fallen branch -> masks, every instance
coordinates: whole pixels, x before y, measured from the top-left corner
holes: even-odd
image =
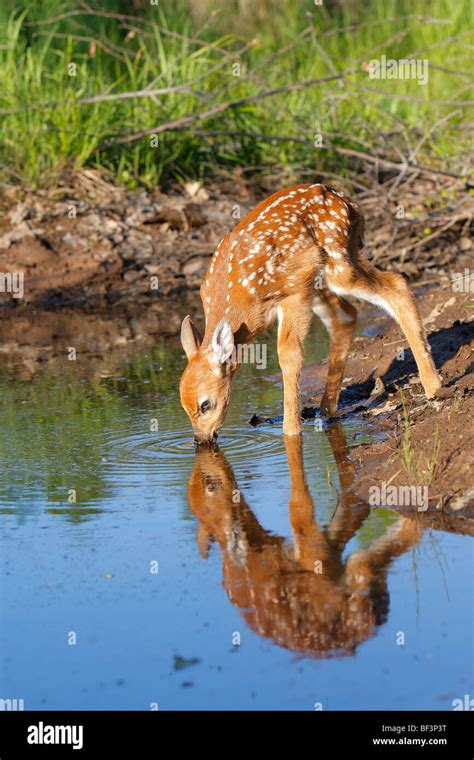
[[[262,100],[275,95],[302,90],[315,85],[342,79],[352,73],[352,69],[343,73],[322,77],[315,79],[282,87],[271,89],[252,96],[243,97],[234,101],[228,101],[217,105],[205,111],[195,114],[191,114],[169,122],[139,131],[139,132],[120,137],[112,141],[108,141],[98,146],[97,151],[103,150],[118,144],[123,144],[137,141],[147,136],[160,134],[166,131],[178,129],[197,121],[201,121],[217,114]]]
[[[433,233],[421,240],[420,240],[412,245],[407,247],[407,251],[409,250],[413,250],[440,236],[444,232],[455,224],[460,221],[469,220],[471,221],[473,217],[473,212],[466,211],[466,212],[453,216],[448,222]]]
[[[402,163],[398,163],[378,157],[370,156],[369,154],[347,148],[333,147],[333,150],[341,155],[352,156],[373,164],[377,164],[383,168],[402,170],[406,164]],[[406,167],[419,170],[421,172],[435,176],[440,176],[449,177],[455,179],[466,179],[463,176],[450,172],[438,169],[431,168],[415,163],[407,162]]]

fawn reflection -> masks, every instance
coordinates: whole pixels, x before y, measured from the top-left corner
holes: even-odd
[[[377,626],[386,621],[389,603],[386,577],[390,561],[417,543],[421,532],[416,520],[401,518],[366,548],[355,551],[343,561],[342,556],[345,547],[369,513],[369,507],[357,501],[350,491],[354,473],[341,425],[333,425],[326,431],[337,463],[342,492],[335,512],[328,526],[321,530],[315,518],[313,501],[305,478],[301,437],[285,437],[291,487],[289,508],[293,542],[273,534],[263,528],[241,494],[238,502],[238,486],[229,463],[218,449],[197,450],[195,466],[188,484],[189,506],[199,521],[198,543],[201,556],[206,557],[211,541],[217,541],[222,553],[224,586],[231,602],[239,609],[250,628],[279,645],[293,651],[316,657],[353,654],[359,644],[374,635]]]

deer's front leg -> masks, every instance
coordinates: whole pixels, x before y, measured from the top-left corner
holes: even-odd
[[[299,406],[299,385],[302,360],[298,351],[287,347],[284,350],[286,354],[285,358],[280,358],[280,365],[283,373],[284,395],[284,413],[283,430],[284,434],[289,436],[298,435],[301,431],[301,426]]]
[[[298,435],[301,431],[301,425],[299,405],[299,391],[301,370],[303,365],[303,350],[304,342],[312,316],[311,303],[294,296],[286,298],[278,308],[278,357],[283,376],[284,392],[284,414],[283,431],[285,435]]]

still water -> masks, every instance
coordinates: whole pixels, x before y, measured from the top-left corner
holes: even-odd
[[[472,692],[472,538],[461,534],[430,529],[386,509],[370,509],[351,494],[355,471],[350,448],[377,434],[359,417],[318,430],[308,421],[301,441],[284,442],[279,423],[252,428],[247,422],[254,412],[272,415],[281,405],[281,390],[269,379],[276,367],[272,349],[266,370],[244,366],[236,381],[231,410],[216,451],[194,452],[187,420],[178,403],[177,384],[184,360],[177,347],[142,350],[109,368],[107,358],[93,366],[80,354],[76,362],[59,359],[27,380],[12,369],[1,369],[0,488],[1,608],[0,699],[23,699],[25,709],[376,709],[451,709],[452,701]],[[325,340],[317,335],[308,358],[314,360],[326,352]]]

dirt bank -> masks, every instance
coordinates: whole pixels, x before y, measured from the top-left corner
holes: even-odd
[[[9,292],[0,292],[0,306],[4,307],[4,319],[8,318],[7,311],[24,306],[45,310],[73,308],[97,312],[134,311],[152,306],[161,334],[176,334],[184,309],[201,318],[201,308],[198,291],[210,257],[219,241],[265,195],[295,180],[274,176],[249,185],[238,172],[223,181],[202,185],[190,181],[166,191],[126,192],[92,170],[83,170],[66,178],[51,190],[32,193],[16,188],[5,189],[0,196],[0,273],[24,273],[24,292],[19,299]],[[413,280],[448,279],[468,265],[473,247],[467,231],[473,215],[474,199],[462,183],[419,180],[414,175],[395,188],[393,178],[377,177],[371,188],[357,195],[367,219],[367,256],[385,268],[401,271]]]
[[[236,223],[232,207],[237,204],[242,215],[250,208],[249,192],[239,188],[238,182],[231,197],[224,184],[218,189],[205,189],[197,183],[190,183],[164,194],[158,190],[148,193],[129,193],[106,182],[94,172],[83,170],[53,190],[29,194],[14,189],[2,198],[4,211],[0,226],[0,272],[24,272],[24,295],[18,300],[10,293],[0,293],[0,303],[8,308],[25,306],[39,309],[78,308],[88,311],[135,310],[142,306],[153,307],[156,313],[166,312],[160,330],[165,334],[177,332],[180,321],[170,318],[170,304],[186,301],[196,309],[199,305],[198,290],[209,259],[221,237]]]
[[[465,518],[474,516],[474,433],[472,422],[474,409],[473,392],[473,367],[474,323],[472,319],[472,292],[453,292],[452,288],[438,286],[417,299],[429,338],[434,359],[443,379],[443,388],[438,399],[427,401],[419,382],[412,354],[395,323],[378,313],[379,332],[376,336],[357,337],[347,364],[341,397],[341,416],[360,415],[374,423],[374,430],[380,434],[380,440],[367,446],[356,446],[350,451],[360,467],[356,492],[362,499],[377,502],[377,492],[385,499],[389,493],[395,494],[392,506],[410,511],[414,505],[400,503],[400,491],[387,491],[389,485],[396,488],[406,486],[427,487],[428,502],[418,505],[418,511],[428,519]],[[318,415],[317,405],[321,399],[326,371],[327,361],[305,368],[302,386],[307,416]],[[385,495],[376,489],[381,487],[385,482]]]

